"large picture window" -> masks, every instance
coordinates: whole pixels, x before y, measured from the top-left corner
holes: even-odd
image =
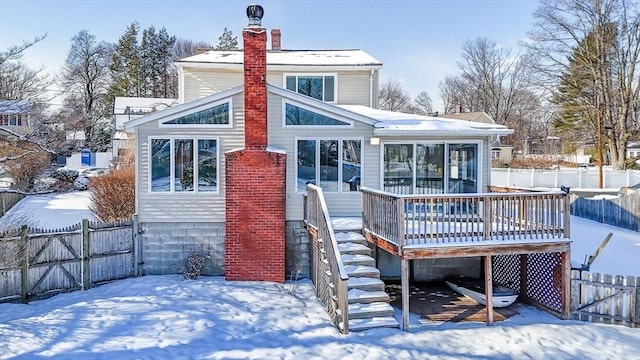
[[[171,138],[151,138],[150,143],[150,192],[174,192],[178,193],[209,192],[218,192],[218,160],[217,139]]]
[[[479,189],[478,181],[479,171],[479,144],[433,143],[392,143],[383,145],[384,160],[383,171],[384,190],[395,193],[404,194],[472,193],[477,193]]]
[[[285,87],[290,90],[309,96],[316,99],[328,102],[335,102],[335,75],[285,75]]]
[[[357,191],[360,185],[361,177],[362,141],[354,139],[299,139],[297,143],[297,192],[305,191],[307,183],[312,183],[317,185],[327,192],[344,192]]]

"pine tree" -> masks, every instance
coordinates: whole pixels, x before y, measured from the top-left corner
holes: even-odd
[[[138,37],[139,27],[138,23],[134,22],[127,29],[115,46],[110,67],[112,82],[109,92],[109,97],[111,101],[117,96],[142,96],[142,87],[140,83],[140,71],[141,67],[140,50],[138,42]]]
[[[225,26],[223,33],[219,38],[219,42],[217,46],[216,47],[217,50],[236,50],[238,49],[238,45],[237,36],[233,36],[232,30],[228,30]]]

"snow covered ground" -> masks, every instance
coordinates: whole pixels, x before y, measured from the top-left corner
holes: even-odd
[[[93,213],[89,208],[91,201],[91,195],[89,191],[73,191],[75,192],[44,194],[46,195],[33,195],[25,197],[7,212],[0,220],[0,232],[10,228],[26,224],[31,227],[49,229],[57,229],[77,224],[83,219],[87,219],[91,221],[95,220]]]
[[[283,285],[266,282],[228,282],[220,277],[208,277],[187,281],[177,276],[165,275],[123,280],[88,290],[59,295],[47,300],[33,302],[28,305],[16,304],[0,304],[0,359],[40,359],[44,358],[69,359],[456,359],[472,358],[493,359],[631,359],[640,357],[640,330],[620,326],[563,321],[529,307],[518,305],[520,314],[489,327],[482,323],[422,323],[412,316],[410,333],[395,329],[378,329],[342,335],[333,327],[323,307],[315,297],[311,283],[307,279],[293,284],[293,295],[283,291]]]
[[[311,283],[307,280],[285,285],[266,282],[227,282],[221,277],[205,277],[187,281],[178,276],[166,275],[122,280],[85,291],[74,292],[27,304],[0,304],[0,359],[31,359],[38,358],[73,359],[274,359],[457,359],[472,358],[495,359],[640,359],[640,330],[619,326],[561,320],[527,306],[518,304],[518,315],[489,327],[482,323],[433,323],[411,316],[411,332],[403,332],[397,329],[378,329],[341,335],[331,323],[323,307],[315,297]],[[640,234],[572,216],[572,259],[575,264],[583,263],[585,254],[591,254],[609,232],[615,233],[608,245],[592,266],[591,271],[620,275],[640,275]],[[59,227],[73,224],[90,215],[88,192],[78,192],[25,198],[14,210],[39,219],[39,227]],[[291,286],[293,294],[286,293]]]

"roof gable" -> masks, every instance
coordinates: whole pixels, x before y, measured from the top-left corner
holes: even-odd
[[[233,88],[195,100],[194,100],[159,111],[150,114],[124,123],[125,130],[130,130],[140,125],[151,121],[164,120],[170,120],[181,116],[187,112],[202,110],[210,106],[218,103],[225,98],[233,96],[242,92],[244,88],[243,86],[238,86]]]

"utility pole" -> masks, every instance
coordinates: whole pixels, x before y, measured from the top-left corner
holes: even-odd
[[[600,106],[599,97],[596,88],[596,111],[597,133],[598,160],[599,182],[599,188],[602,189],[603,187],[603,155],[602,132],[602,128],[600,110]]]

